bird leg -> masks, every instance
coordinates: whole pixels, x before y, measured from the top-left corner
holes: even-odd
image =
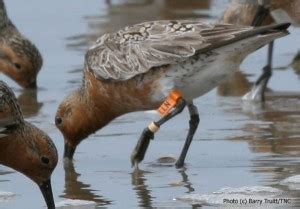
[[[181,97],[177,99],[176,104],[172,110],[166,114],[159,120],[155,122],[153,122],[146,128],[145,128],[140,137],[135,147],[131,156],[131,162],[135,169],[138,169],[138,163],[142,161],[143,160],[151,139],[155,138],[154,137],[154,133],[159,130],[159,127],[166,122],[177,115],[178,114],[182,112],[186,104],[185,100]]]
[[[273,47],[274,43],[273,41],[269,44],[268,49],[268,58],[267,65],[263,68],[263,72],[253,86],[250,92],[247,93],[247,94],[242,98],[246,100],[259,101],[265,101],[265,93],[267,86],[268,82],[272,75],[272,65],[273,51]]]
[[[199,121],[200,121],[199,116],[199,114],[196,106],[192,104],[188,104],[188,108],[190,116],[189,127],[188,135],[187,136],[184,146],[180,155],[178,159],[175,164],[176,167],[179,168],[183,167],[186,156],[194,135],[198,127]]]
[[[272,75],[272,64],[273,50],[274,42],[272,41],[268,46],[268,58],[267,65],[263,68],[263,72],[256,82],[255,83],[250,92],[249,92],[245,95],[244,95],[243,99],[247,100],[258,101],[265,101],[265,93],[267,85],[269,80]],[[270,8],[269,1],[262,0],[264,1],[259,1],[259,5],[251,25],[254,26],[261,26],[266,17],[270,14]]]

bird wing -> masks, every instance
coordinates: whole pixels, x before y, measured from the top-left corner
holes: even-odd
[[[195,54],[199,50],[211,49],[212,46],[216,46],[234,39],[243,32],[251,30],[251,27],[236,26],[228,24],[207,24],[203,23],[198,20],[179,20],[169,21],[159,21],[147,22],[127,27],[115,33],[109,34],[105,34],[99,38],[95,45],[87,51],[85,61],[86,69],[93,73],[97,79],[106,80],[127,80],[139,74],[143,74],[152,68],[162,66],[168,64],[172,64],[186,60]]]
[[[2,81],[0,81],[0,139],[7,136],[14,131],[15,128],[23,122],[23,117],[20,110],[16,99],[14,94],[10,88]]]
[[[0,121],[0,139],[9,135],[11,132],[12,127],[15,127],[17,124],[15,120],[11,117],[7,117],[9,118],[1,118]]]

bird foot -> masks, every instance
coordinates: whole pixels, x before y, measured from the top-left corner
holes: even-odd
[[[264,101],[264,97],[263,93],[264,95],[263,85],[254,85],[251,90],[242,97],[242,100],[247,101],[260,102]]]
[[[180,169],[184,167],[184,161],[183,161],[179,159],[178,159],[175,164],[175,167],[178,169]]]
[[[255,83],[250,92],[246,93],[243,97],[242,99],[246,101],[260,102],[264,102],[265,100],[265,93],[267,85],[269,80],[272,75],[272,69],[269,64],[263,68],[263,73]]]

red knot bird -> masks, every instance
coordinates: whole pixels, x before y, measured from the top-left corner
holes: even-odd
[[[92,133],[100,129],[117,117],[126,113],[154,109],[158,108],[161,115],[161,119],[150,124],[143,132],[131,156],[132,163],[136,168],[143,159],[151,139],[155,138],[154,133],[166,122],[178,114],[187,106],[190,114],[190,125],[188,135],[181,154],[176,163],[176,167],[182,167],[194,134],[200,121],[197,108],[192,101],[213,89],[222,81],[234,73],[242,61],[247,55],[273,40],[288,34],[287,29],[290,24],[281,24],[259,27],[259,28],[239,26],[228,24],[208,24],[195,20],[162,20],[160,21],[147,22],[127,27],[114,33],[104,35],[86,53],[84,69],[84,77],[81,87],[64,99],[58,108],[55,119],[56,125],[62,133],[65,141],[64,159],[72,159],[76,148],[80,142]]]
[[[290,22],[296,24],[300,23],[300,0],[232,0],[229,6],[225,11],[221,20],[223,22],[232,24],[245,25],[259,26],[266,25],[276,22],[277,23]],[[272,67],[273,53],[274,43],[275,42],[271,41],[268,47],[267,60],[267,64],[263,69],[263,73],[259,77],[253,86],[252,90],[243,97],[243,98],[247,100],[258,101],[265,101],[265,92],[268,82],[272,75]]]
[[[7,15],[5,5],[3,0],[0,0],[0,64],[0,71],[11,78],[21,86],[25,88],[36,88],[36,81],[38,73],[41,68],[42,64],[42,57],[38,50],[27,38],[22,35],[14,25]]]
[[[51,175],[57,163],[58,157],[56,147],[48,136],[38,128],[24,120],[20,109],[14,94],[4,82],[0,81],[0,163],[4,165],[12,168],[22,173],[28,177],[39,186],[49,209],[53,209],[55,208],[51,185]]]

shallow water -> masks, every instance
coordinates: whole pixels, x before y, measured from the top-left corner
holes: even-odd
[[[98,207],[121,208],[156,207],[190,207],[204,203],[175,199],[190,194],[208,195],[228,187],[241,188],[256,186],[267,186],[279,189],[283,198],[295,198],[288,206],[296,205],[300,194],[299,187],[292,187],[286,178],[300,175],[299,157],[300,149],[300,84],[298,74],[289,66],[299,47],[300,29],[291,28],[291,35],[276,42],[275,64],[277,68],[270,82],[266,105],[256,105],[243,102],[239,96],[243,95],[258,76],[266,58],[265,48],[248,57],[241,66],[242,72],[235,75],[235,80],[225,84],[195,101],[200,111],[201,122],[189,152],[184,170],[176,170],[172,163],[181,150],[188,127],[188,115],[186,111],[165,125],[155,137],[150,146],[145,159],[141,165],[142,171],[133,174],[129,158],[141,131],[156,116],[149,112],[140,112],[124,115],[82,143],[76,152],[74,164],[63,165],[61,157],[52,178],[55,201],[60,203],[68,198],[95,201]],[[191,6],[170,0],[160,1],[149,0],[137,1],[131,0],[124,4],[125,0],[112,1],[82,0],[72,1],[60,0],[46,1],[30,0],[24,1],[6,0],[7,8],[9,15],[17,27],[38,46],[44,58],[44,66],[38,77],[39,92],[24,91],[1,74],[1,79],[9,82],[14,88],[27,119],[48,133],[56,144],[60,155],[63,151],[63,138],[53,123],[54,114],[60,101],[70,92],[80,85],[82,75],[81,71],[85,50],[103,33],[113,31],[123,26],[149,20],[191,17],[195,16],[210,21],[215,21],[222,11],[227,1],[201,1],[200,5],[191,0]],[[27,208],[36,209],[45,207],[39,189],[30,180],[6,167],[0,166],[0,200],[6,199],[0,203],[0,208]],[[1,194],[13,194],[6,198],[1,198]]]

